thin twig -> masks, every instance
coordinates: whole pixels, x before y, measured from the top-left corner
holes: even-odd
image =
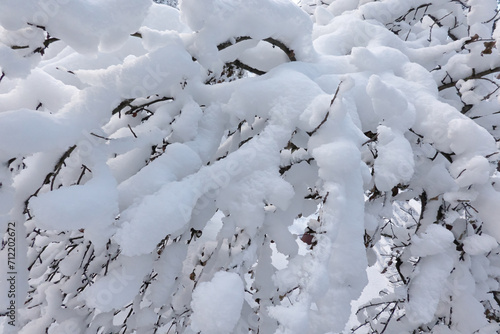
[[[290,61],[297,61],[294,51],[289,48],[282,42],[278,40],[271,37],[262,40],[264,41],[271,44],[271,45],[276,46],[279,48],[286,54]],[[234,42],[230,41],[227,41],[220,44],[217,47],[219,51],[223,50],[233,45],[243,41],[249,40],[253,39],[249,36],[241,36],[234,38]]]
[[[311,136],[326,122],[329,116],[329,114],[330,110],[328,110],[324,118],[321,122],[315,129],[310,132],[307,132],[308,135]],[[341,81],[338,86],[334,95],[334,96],[331,101],[330,106],[331,107],[336,99],[339,92],[340,87],[342,83],[342,81]]]
[[[248,71],[250,72],[258,75],[262,75],[266,74],[266,72],[252,67],[248,65],[241,62],[241,61],[237,59],[232,62],[226,64],[231,64]]]
[[[112,139],[110,138],[99,135],[96,134],[92,132],[91,131],[90,135],[103,139],[108,141]]]
[[[131,127],[130,124],[127,124],[129,129],[132,133],[135,138],[139,138],[137,136]]]
[[[246,40],[250,40],[253,39],[249,36],[239,36],[241,37],[236,37],[234,40],[234,44],[233,42],[229,40],[218,45],[217,47],[219,51],[221,51],[233,45]]]
[[[466,78],[460,79],[465,81],[473,79],[480,79],[484,76],[498,72],[500,72],[500,66],[492,69],[486,70],[481,72],[475,73],[474,73]],[[440,86],[438,88],[439,91],[454,87],[457,84],[458,80],[456,80]]]
[[[62,167],[65,163],[65,160],[69,157],[76,147],[76,145],[74,145],[70,147],[60,158],[54,169],[54,172],[49,174],[52,178],[51,183],[51,190],[53,190],[54,182]]]
[[[86,165],[82,164],[82,171],[78,179],[76,184],[79,185],[84,175],[87,170],[90,172],[92,172]]]
[[[380,332],[381,334],[384,333],[387,328],[388,325],[397,307],[398,303],[397,301],[392,309],[388,319],[387,320],[381,332]]]
[[[294,51],[288,48],[285,44],[280,41],[270,37],[263,40],[271,44],[280,48],[280,49],[284,51],[284,52],[288,57],[290,61],[294,61],[298,60],[296,59]]]
[[[130,109],[125,113],[130,114],[142,108],[142,109],[158,102],[171,100],[175,100],[171,97],[161,97],[161,98],[151,101],[145,103],[137,106],[132,105],[132,103],[135,99],[132,98],[123,100],[112,112],[112,115],[118,113],[126,107],[130,107]]]

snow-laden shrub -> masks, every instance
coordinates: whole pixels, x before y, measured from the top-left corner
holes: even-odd
[[[495,44],[499,36],[497,4],[495,0],[381,0],[292,1],[286,0],[182,0],[177,9],[146,0],[68,1],[4,0],[0,5],[0,231],[7,231],[0,253],[2,270],[8,270],[8,236],[16,231],[16,298],[1,292],[0,311],[4,333],[337,333],[496,333],[500,315],[500,186],[498,181],[500,56]],[[7,309],[14,299],[18,311],[13,322]],[[1,278],[0,291],[8,291],[10,282]]]

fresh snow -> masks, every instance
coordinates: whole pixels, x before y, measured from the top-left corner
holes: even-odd
[[[432,1],[312,0],[184,0],[180,1],[84,0],[19,1],[5,0],[0,5],[0,229],[6,232],[0,250],[0,266],[5,270],[12,255],[12,223],[16,223],[16,327],[8,324],[9,282],[0,279],[0,332],[39,333],[325,333],[494,333],[500,330],[500,224],[500,145],[500,70],[497,0]]]

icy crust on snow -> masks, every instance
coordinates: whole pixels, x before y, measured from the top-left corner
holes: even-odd
[[[191,319],[191,328],[196,332],[200,332],[204,334],[231,334],[239,319],[243,304],[244,298],[244,288],[242,280],[238,274],[229,272],[218,271],[209,282],[202,282],[194,289],[191,304],[193,312]]]

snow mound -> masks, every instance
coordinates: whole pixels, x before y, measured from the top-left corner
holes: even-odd
[[[193,296],[191,304],[193,311],[191,318],[192,322],[191,327],[194,331],[204,334],[228,334],[232,332],[239,319],[243,304],[244,298],[244,290],[243,283],[238,274],[221,271],[215,274],[211,281],[200,283],[193,292]]]

